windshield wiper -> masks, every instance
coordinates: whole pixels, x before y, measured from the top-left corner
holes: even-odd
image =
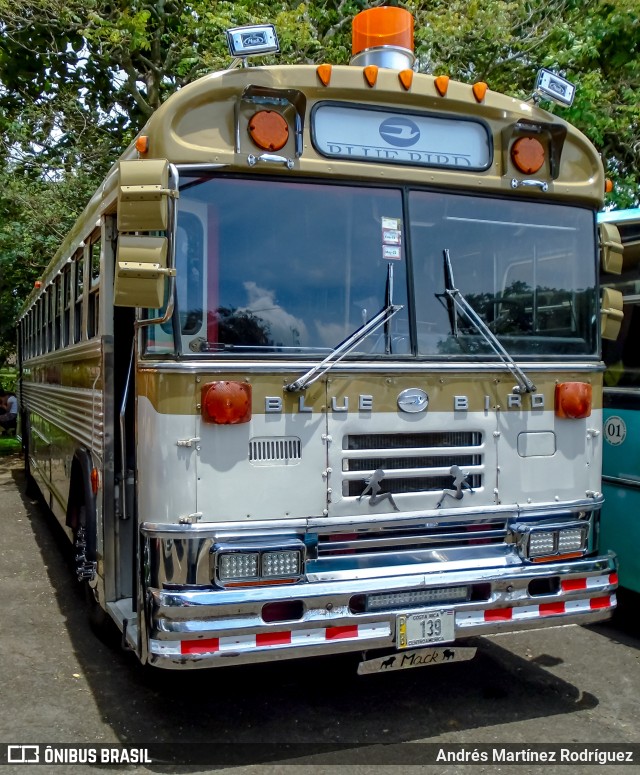
[[[388,267],[385,297],[385,305],[375,316],[358,328],[332,351],[326,358],[292,383],[285,385],[286,390],[292,392],[305,389],[316,381],[351,351],[367,336],[389,321],[404,305],[393,305],[393,266],[389,263]],[[385,327],[385,353],[391,353],[389,328]]]
[[[487,325],[468,302],[460,291],[455,287],[449,250],[444,249],[444,273],[445,291],[443,295],[447,297],[447,306],[453,335],[457,338],[458,334],[456,308],[462,313],[483,337],[513,375],[518,384],[514,388],[515,393],[533,393],[536,389],[535,385],[516,363]]]

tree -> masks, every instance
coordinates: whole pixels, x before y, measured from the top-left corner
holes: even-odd
[[[230,61],[223,31],[232,26],[269,21],[276,24],[283,52],[264,61],[348,63],[350,56],[351,19],[363,8],[383,4],[383,0],[322,0],[306,3],[295,0],[219,0],[11,0],[0,0],[0,180],[6,181],[0,196],[0,211],[4,218],[0,233],[0,300],[13,281],[19,300],[51,256],[52,243],[58,241],[52,226],[60,229],[77,214],[85,200],[78,196],[96,187],[106,170],[150,115],[176,90],[209,71],[227,67]],[[485,80],[493,90],[529,99],[539,66],[550,67],[579,86],[573,108],[544,105],[581,128],[602,152],[608,175],[617,183],[611,202],[620,207],[637,203],[640,173],[640,110],[636,96],[640,87],[640,16],[636,0],[433,0],[428,5],[414,0],[386,3],[405,6],[416,18],[416,51],[420,69],[469,82]],[[24,238],[18,246],[11,242],[16,233]],[[14,264],[17,253],[27,260]]]

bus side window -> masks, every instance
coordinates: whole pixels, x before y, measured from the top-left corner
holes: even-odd
[[[46,353],[50,351],[51,337],[51,294],[48,288],[42,295],[43,307],[43,353]]]
[[[63,310],[62,337],[62,347],[68,346],[71,343],[70,338],[71,300],[71,268],[68,263],[63,269],[62,282],[62,302]]]
[[[74,297],[75,301],[74,324],[74,342],[78,342],[82,340],[83,336],[82,326],[83,310],[84,278],[84,253],[81,248],[76,254],[75,261],[75,288]]]
[[[176,255],[176,268],[183,273],[182,282],[178,282],[178,297],[181,322],[181,334],[194,335],[200,331],[203,321],[203,244],[204,238],[202,224],[197,217],[189,213],[181,213],[181,224],[177,230]]]
[[[61,347],[62,340],[61,335],[62,293],[61,295],[62,279],[59,275],[55,281],[53,286],[54,304],[54,337],[53,348],[57,350]]]
[[[36,354],[39,355],[43,353],[44,349],[43,345],[44,341],[44,315],[43,298],[42,296],[38,299],[36,308],[37,312],[36,333]]]
[[[87,324],[88,328],[87,334],[89,339],[95,336],[99,333],[99,293],[100,271],[101,241],[98,240],[91,243],[90,250],[90,268],[91,274],[89,295],[88,318]]]

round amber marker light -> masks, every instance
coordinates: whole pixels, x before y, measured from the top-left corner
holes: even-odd
[[[544,148],[541,143],[537,139],[529,137],[521,137],[514,142],[511,149],[511,155],[514,165],[521,171],[526,174],[531,174],[536,172],[544,165],[545,153]]]
[[[219,381],[204,385],[202,389],[202,404],[201,413],[204,422],[220,424],[239,424],[251,421],[251,399],[252,393],[250,384],[233,381]]]
[[[282,115],[274,111],[263,110],[254,114],[250,120],[248,126],[248,132],[253,142],[259,147],[265,150],[272,151],[280,150],[287,142],[289,135],[289,128],[286,120]]]

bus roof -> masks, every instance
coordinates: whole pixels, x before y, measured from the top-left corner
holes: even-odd
[[[598,213],[598,222],[601,223],[605,222],[617,224],[622,223],[630,224],[634,222],[640,222],[640,208],[630,208],[632,209],[606,211]]]

